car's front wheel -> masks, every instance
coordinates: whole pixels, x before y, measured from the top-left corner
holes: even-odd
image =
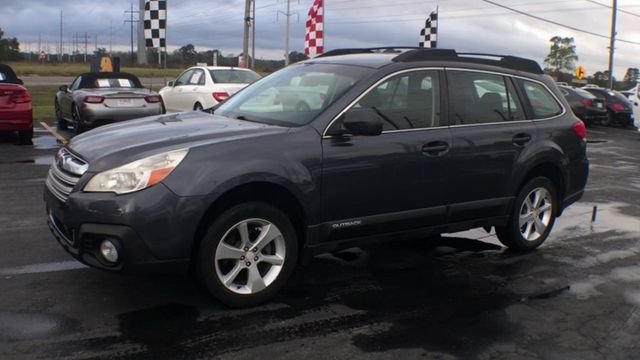
[[[511,249],[519,251],[526,251],[533,250],[540,246],[547,238],[555,222],[558,205],[555,188],[552,182],[546,177],[536,177],[523,186],[515,200],[507,225],[502,227],[496,227],[496,232],[499,240],[505,245]]]
[[[229,307],[246,307],[258,305],[272,298],[284,285],[296,265],[298,252],[298,243],[296,233],[292,224],[286,214],[277,208],[265,203],[257,202],[248,202],[231,207],[212,222],[202,240],[198,255],[198,274],[206,289],[216,298]]]
[[[86,131],[86,128],[80,115],[79,110],[74,104],[72,112],[74,131],[76,135],[80,134],[85,131]]]
[[[55,115],[57,128],[59,130],[66,130],[68,129],[68,125],[66,121],[62,118],[62,115],[59,103],[56,98],[54,102]]]

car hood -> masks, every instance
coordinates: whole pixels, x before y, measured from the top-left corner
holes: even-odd
[[[101,171],[162,152],[184,148],[190,148],[220,142],[238,140],[270,134],[287,132],[289,128],[227,118],[198,111],[171,114],[148,117],[100,127],[72,138],[66,147],[89,163],[89,172]]]

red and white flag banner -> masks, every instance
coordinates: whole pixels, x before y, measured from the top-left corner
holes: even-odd
[[[308,13],[306,23],[305,43],[304,54],[312,58],[323,53],[324,47],[324,7],[323,0],[314,0],[314,1]]]

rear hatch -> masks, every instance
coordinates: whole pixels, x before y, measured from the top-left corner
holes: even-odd
[[[606,102],[604,99],[597,97],[593,99],[592,100],[593,108],[597,110],[600,110],[605,111],[606,109]]]

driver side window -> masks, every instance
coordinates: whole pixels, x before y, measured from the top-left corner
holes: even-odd
[[[392,131],[429,128],[440,126],[440,91],[439,74],[437,70],[422,70],[399,74],[392,77],[372,89],[347,112],[368,112],[378,115],[383,121],[383,131]]]

